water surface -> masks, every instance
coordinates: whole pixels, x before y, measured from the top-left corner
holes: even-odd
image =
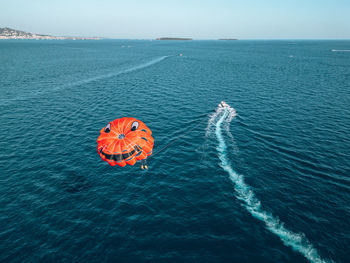
[[[297,262],[348,262],[350,242],[350,178],[350,117],[350,52],[332,52],[350,49],[347,41],[142,41],[117,40],[89,41],[9,41],[0,42],[0,215],[0,261],[7,262]],[[155,152],[172,143],[149,160],[149,170],[145,172],[138,167],[111,167],[100,159],[96,151],[96,142],[100,129],[112,120],[123,116],[131,116],[143,120],[153,132],[155,140]],[[223,111],[216,115],[217,104],[224,99],[237,113],[230,121]],[[246,197],[261,203],[257,211],[272,217],[260,217],[250,209]],[[245,189],[240,194],[235,174],[242,177]],[[273,219],[271,225],[289,232],[275,233],[268,220]],[[297,237],[288,244],[288,237]]]

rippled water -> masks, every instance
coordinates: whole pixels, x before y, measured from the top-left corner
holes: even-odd
[[[344,41],[139,41],[106,40],[102,41],[0,41],[0,48],[0,220],[0,262],[349,262],[350,232],[350,164],[350,90],[350,62],[349,43]],[[100,129],[112,120],[124,116],[131,116],[143,120],[153,132],[155,140],[155,155],[148,161],[150,170],[142,172],[138,164],[133,167],[111,167],[101,160],[96,150],[96,142]],[[228,109],[216,108],[222,99],[232,106]]]

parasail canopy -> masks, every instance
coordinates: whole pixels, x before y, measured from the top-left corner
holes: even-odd
[[[152,154],[154,140],[152,136],[151,137],[152,132],[142,121],[129,117],[123,117],[115,120],[109,123],[100,131],[100,135],[97,140],[97,150],[101,158],[112,166],[118,165],[123,167],[127,164],[134,165],[136,161],[145,159]]]

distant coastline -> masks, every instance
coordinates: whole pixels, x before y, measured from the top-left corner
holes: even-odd
[[[217,39],[220,40],[224,40],[228,41],[239,40],[235,38],[223,38],[221,39]]]
[[[191,38],[185,38],[171,37],[162,37],[160,38],[156,38],[156,40],[194,40]]]
[[[3,39],[24,39],[45,40],[68,40],[66,39],[75,40],[99,40],[102,38],[98,37],[74,37],[56,36],[46,35],[36,34],[18,30],[6,27],[4,28],[0,28],[0,40]]]

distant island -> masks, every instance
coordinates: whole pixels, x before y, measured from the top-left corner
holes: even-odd
[[[40,40],[44,39],[51,40],[64,40],[68,39],[73,40],[98,40],[102,38],[96,37],[73,37],[57,36],[43,35],[39,34],[35,34],[6,27],[4,28],[0,28],[0,39],[31,39]]]
[[[239,40],[235,38],[223,38],[221,39],[217,39],[220,40],[231,40],[229,41],[235,40]]]
[[[161,38],[156,38],[156,40],[194,40],[191,38],[184,38],[170,37],[163,37]]]

